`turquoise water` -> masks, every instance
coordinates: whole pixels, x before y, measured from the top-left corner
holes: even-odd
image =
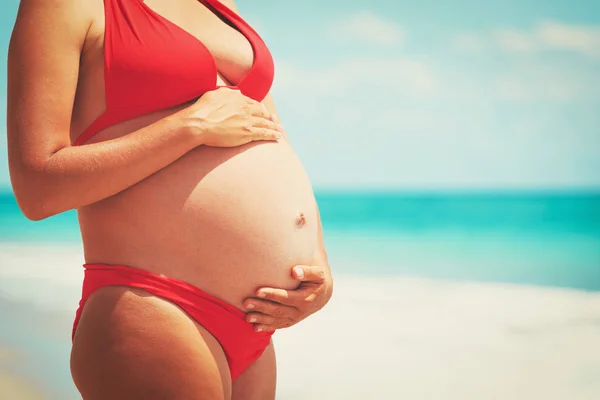
[[[325,232],[326,242],[333,268],[341,273],[373,275],[397,274],[467,280],[512,282],[538,285],[571,287],[589,290],[600,290],[600,193],[430,193],[336,193],[318,192],[317,196]],[[76,243],[80,240],[75,212],[69,212],[38,222],[27,221],[21,214],[11,193],[0,194],[0,242],[45,242]]]
[[[350,274],[371,278],[403,276],[482,282],[507,282],[530,285],[573,288],[590,291],[600,291],[600,193],[493,193],[479,194],[457,193],[336,193],[318,192],[317,197],[323,222],[327,249],[334,274]],[[80,252],[80,239],[75,212],[69,212],[38,222],[28,221],[21,213],[11,193],[2,193],[0,197],[0,246],[8,247],[18,258],[4,257],[0,252],[0,260],[18,264],[15,277],[7,273],[0,280],[0,320],[8,322],[5,329],[0,329],[0,344],[20,350],[29,360],[15,367],[15,371],[43,385],[60,399],[79,399],[69,374],[70,326],[80,291],[79,282],[62,283],[56,272],[51,274],[56,279],[48,280],[43,277],[60,264],[60,274],[67,274],[80,268],[78,258],[69,254],[70,243]],[[65,304],[56,312],[42,294],[51,292],[56,299],[64,295]],[[340,327],[340,338],[344,335],[346,327]],[[19,294],[15,297],[6,297],[7,293]],[[418,296],[410,301],[423,302]],[[481,301],[474,296],[472,303]],[[0,268],[1,273],[11,268]],[[432,312],[425,307],[423,313]]]

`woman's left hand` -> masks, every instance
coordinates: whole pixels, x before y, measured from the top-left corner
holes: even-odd
[[[317,266],[306,266],[302,265],[292,268],[292,277],[301,282],[298,288],[294,290],[288,290],[273,288],[261,288],[257,290],[256,297],[247,298],[243,303],[247,311],[246,321],[253,323],[256,331],[269,331],[289,327],[299,322],[324,307],[331,297],[333,284],[331,277],[325,268]]]

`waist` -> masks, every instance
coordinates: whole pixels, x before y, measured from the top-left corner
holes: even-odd
[[[243,298],[252,294],[260,286],[291,288],[298,283],[291,278],[291,268],[295,265],[311,263],[317,239],[316,207],[311,187],[299,162],[290,149],[274,145],[229,149],[201,148],[187,155],[173,164],[118,195],[80,210],[79,215],[87,263],[103,263],[127,265],[182,280],[240,307]]]

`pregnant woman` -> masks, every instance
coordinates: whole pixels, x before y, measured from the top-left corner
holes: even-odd
[[[8,141],[11,178],[16,198],[25,216],[36,221],[72,209],[77,209],[85,256],[83,293],[73,328],[71,370],[76,386],[85,400],[150,399],[273,399],[275,395],[275,355],[270,337],[275,329],[291,326],[323,307],[331,296],[332,282],[322,238],[320,217],[309,181],[278,120],[269,91],[274,77],[273,59],[261,37],[240,17],[232,0],[22,0],[9,48],[8,75]]]

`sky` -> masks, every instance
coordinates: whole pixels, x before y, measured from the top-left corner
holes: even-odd
[[[272,92],[283,123],[316,188],[469,189],[537,189],[600,188],[600,3],[596,1],[536,0],[479,1],[467,0],[416,0],[324,1],[236,0],[242,16],[263,36],[275,59],[276,74]],[[18,1],[4,0],[0,4],[0,92],[0,187],[9,187],[6,154],[6,52]]]

